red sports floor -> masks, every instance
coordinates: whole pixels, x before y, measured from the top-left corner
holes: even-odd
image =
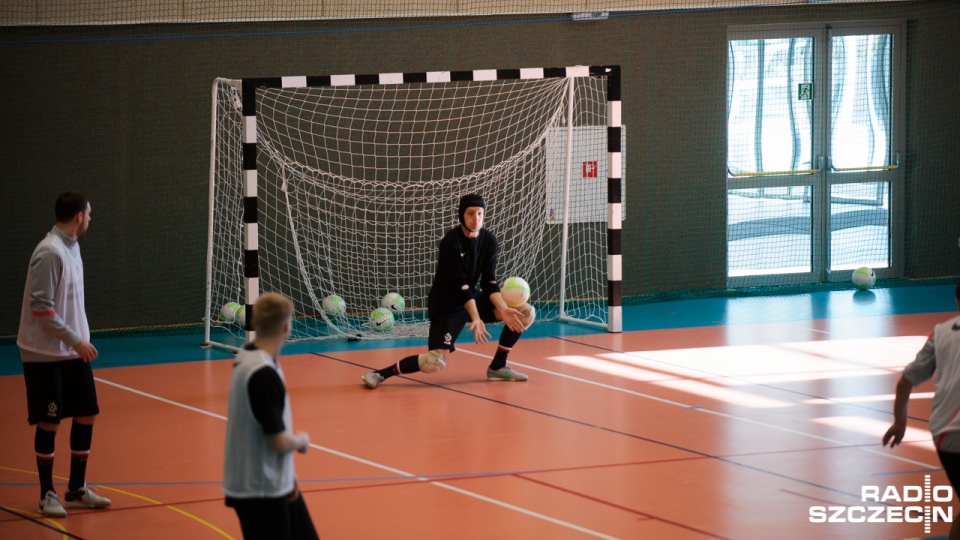
[[[883,539],[945,536],[950,526],[939,518],[956,503],[894,501],[890,493],[912,495],[928,474],[933,486],[948,486],[927,431],[932,383],[914,390],[906,443],[894,450],[881,447],[880,438],[890,422],[894,386],[902,367],[911,361],[935,323],[953,315],[941,312],[686,328],[524,339],[514,348],[510,363],[531,376],[528,383],[487,382],[483,374],[496,344],[462,343],[443,373],[392,379],[373,392],[364,388],[359,377],[424,347],[302,354],[283,357],[296,428],[311,433],[312,449],[295,459],[301,488],[322,539],[648,538],[653,539]],[[96,369],[101,408],[86,478],[115,503],[107,510],[74,510],[63,520],[39,517],[32,428],[27,424],[22,376],[0,376],[0,539],[212,539],[241,537],[236,515],[223,504],[220,486],[230,359]],[[58,436],[55,472],[61,496],[69,469],[68,423]],[[812,506],[836,507],[848,523],[811,523]],[[878,486],[887,502],[862,502],[863,486]],[[902,510],[912,505],[933,508],[926,514]],[[860,507],[894,508],[877,515]]]

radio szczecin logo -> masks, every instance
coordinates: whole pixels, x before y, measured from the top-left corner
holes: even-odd
[[[809,510],[809,521],[813,523],[924,523],[925,533],[930,533],[932,522],[953,522],[953,507],[949,504],[953,498],[953,490],[951,486],[931,486],[929,475],[924,475],[924,486],[887,486],[883,489],[879,486],[861,486],[861,505],[841,506],[811,506]]]

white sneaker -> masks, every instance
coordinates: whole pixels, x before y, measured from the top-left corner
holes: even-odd
[[[39,504],[39,512],[44,515],[50,517],[66,517],[67,513],[64,508],[60,498],[53,490],[48,490]]]
[[[375,389],[385,378],[376,371],[372,371],[362,376],[362,379],[367,388],[371,389]]]
[[[493,370],[488,367],[487,372],[487,378],[491,381],[528,381],[528,375],[513,370],[509,365],[497,370]]]
[[[80,490],[74,491],[67,491],[64,498],[67,506],[72,507],[95,508],[105,508],[112,504],[111,500],[96,493],[93,488],[85,484]]]

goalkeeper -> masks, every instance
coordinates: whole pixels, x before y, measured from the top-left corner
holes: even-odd
[[[527,375],[514,371],[507,363],[507,356],[524,330],[532,324],[535,318],[535,309],[528,304],[514,308],[507,306],[501,296],[496,274],[499,247],[497,236],[483,228],[486,203],[479,194],[469,194],[461,197],[458,210],[460,225],[446,233],[439,245],[438,262],[428,299],[429,329],[428,353],[406,357],[391,366],[364,374],[362,379],[367,388],[374,389],[391,376],[418,372],[431,373],[439,372],[445,367],[447,358],[455,349],[454,345],[461,331],[467,323],[477,343],[486,343],[491,336],[484,324],[500,321],[505,323],[496,353],[487,370],[487,380],[506,381],[527,381]]]

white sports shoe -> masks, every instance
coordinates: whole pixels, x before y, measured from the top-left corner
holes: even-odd
[[[362,376],[362,379],[367,388],[371,389],[375,389],[385,378],[378,373],[379,372],[373,371]]]
[[[528,375],[513,370],[509,365],[497,370],[487,369],[487,378],[491,381],[528,381]]]
[[[64,508],[60,498],[53,490],[48,490],[39,504],[39,512],[44,515],[50,517],[66,517],[67,513]]]
[[[113,502],[109,499],[99,495],[89,486],[85,484],[81,489],[73,492],[67,491],[64,498],[67,506],[72,507],[95,508],[104,508],[110,506]]]

